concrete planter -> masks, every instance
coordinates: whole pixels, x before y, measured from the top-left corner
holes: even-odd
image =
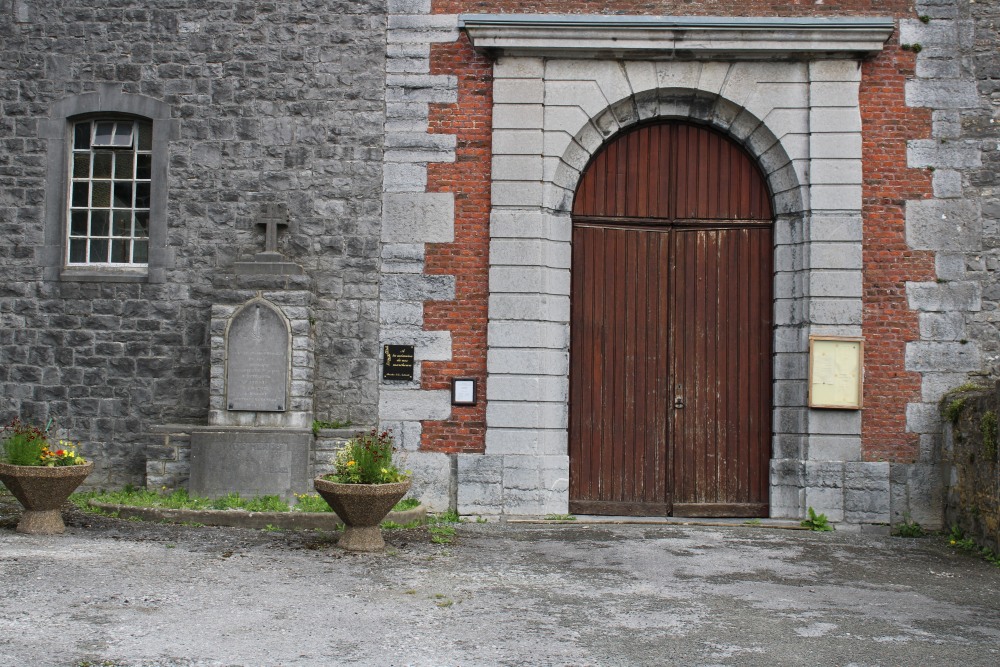
[[[18,532],[43,535],[64,533],[65,527],[61,513],[61,508],[68,498],[93,470],[93,461],[80,465],[51,467],[41,466],[23,466],[0,463],[0,479],[25,509],[16,528]]]
[[[337,545],[346,550],[367,552],[380,551],[385,547],[379,524],[410,488],[411,480],[386,484],[340,484],[316,477],[313,484],[316,490],[344,522],[345,530]]]

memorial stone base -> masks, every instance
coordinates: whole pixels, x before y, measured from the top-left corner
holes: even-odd
[[[188,490],[194,496],[217,497],[236,492],[245,497],[276,495],[292,502],[294,494],[311,492],[309,468],[312,433],[308,430],[213,427],[191,431],[191,473]]]

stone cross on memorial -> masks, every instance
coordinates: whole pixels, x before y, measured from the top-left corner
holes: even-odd
[[[263,253],[258,253],[256,257],[258,261],[279,261],[283,259],[277,248],[277,226],[287,226],[287,206],[283,204],[272,203],[263,205],[261,212],[255,224],[265,226],[265,248]]]

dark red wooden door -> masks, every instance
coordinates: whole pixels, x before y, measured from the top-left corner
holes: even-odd
[[[767,516],[771,399],[772,230],[769,197],[759,170],[742,149],[721,134],[698,126],[676,122],[644,126],[620,136],[599,152],[583,175],[574,206],[570,418],[570,506],[571,512],[620,515]]]

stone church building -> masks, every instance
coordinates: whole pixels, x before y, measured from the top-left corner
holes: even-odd
[[[707,1],[483,0],[168,0],[0,0],[0,227],[10,240],[0,248],[0,419],[53,420],[97,463],[92,486],[303,491],[340,439],[359,428],[392,427],[414,475],[414,493],[432,507],[464,513],[802,517],[810,506],[844,523],[939,522],[947,486],[938,402],[949,388],[998,377],[1000,82],[997,3],[966,0]],[[312,432],[313,420],[350,426]]]

